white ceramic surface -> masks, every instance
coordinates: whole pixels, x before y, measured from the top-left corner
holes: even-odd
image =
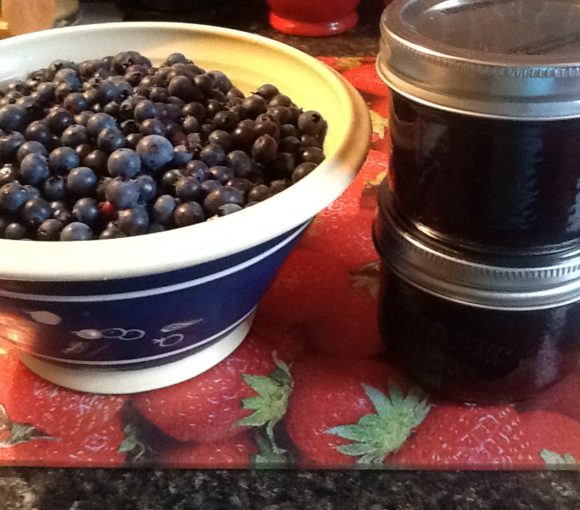
[[[308,220],[339,196],[348,185],[365,158],[370,134],[370,124],[367,109],[360,95],[339,75],[317,60],[289,46],[251,34],[208,26],[174,23],[138,22],[81,26],[35,33],[0,41],[0,84],[47,65],[55,59],[83,60],[102,57],[126,50],[137,50],[158,64],[172,52],[181,52],[207,70],[218,69],[224,71],[238,87],[247,93],[264,83],[272,82],[304,109],[317,109],[327,119],[329,127],[325,150],[328,157],[315,171],[285,191],[255,206],[218,220],[160,233],[120,239],[66,243],[32,243],[28,241],[0,240],[0,278],[30,280],[59,281],[103,280],[157,273],[191,266],[244,250],[273,238]]]

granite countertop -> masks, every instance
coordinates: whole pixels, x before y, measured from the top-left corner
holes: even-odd
[[[572,509],[580,508],[580,472],[561,471],[541,472],[423,472],[401,471],[228,471],[6,468],[0,468],[0,510],[95,510],[123,508],[127,510],[250,509],[279,510],[302,509],[360,509],[375,510],[398,509],[473,509],[496,508]],[[358,26],[349,33],[328,38],[296,38],[275,32],[267,24],[265,2],[257,0],[207,2],[198,0],[213,7],[177,14],[146,11],[135,6],[141,2],[119,1],[123,14],[112,4],[89,2],[83,4],[83,19],[88,22],[120,19],[164,19],[219,24],[258,33],[297,47],[313,55],[358,56],[377,54],[379,33],[378,22],[382,7],[381,0],[363,0],[360,10],[361,20]]]

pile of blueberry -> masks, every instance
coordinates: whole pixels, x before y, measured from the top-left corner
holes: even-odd
[[[267,83],[247,97],[220,71],[206,72],[182,54],[174,53],[158,68],[146,58],[133,50],[110,57],[76,63],[60,60],[30,74],[25,81],[11,81],[0,94],[0,237],[8,239],[69,240],[107,239],[151,233],[194,224],[233,213],[271,197],[307,175],[324,159],[323,144],[328,124],[317,111],[303,111],[273,85]]]

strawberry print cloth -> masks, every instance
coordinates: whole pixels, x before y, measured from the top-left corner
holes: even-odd
[[[363,168],[345,193],[317,216],[287,260],[261,304],[251,334],[231,356],[202,375],[172,387],[129,396],[107,396],[78,393],[45,382],[22,365],[8,347],[0,350],[0,465],[63,467],[106,467],[137,466],[179,468],[214,468],[285,467],[318,468],[520,469],[574,468],[580,459],[580,372],[569,375],[552,388],[524,403],[487,407],[440,401],[420,389],[400,373],[380,339],[376,319],[379,265],[371,234],[377,184],[388,174],[389,133],[387,87],[377,78],[372,58],[324,58],[320,59],[341,73],[359,90],[368,103],[373,129],[372,145]]]

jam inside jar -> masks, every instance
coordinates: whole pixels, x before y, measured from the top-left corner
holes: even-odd
[[[580,119],[544,121],[517,121],[461,114],[426,106],[393,92],[391,96],[390,124],[392,140],[391,170],[394,194],[398,209],[424,233],[448,244],[489,253],[519,253],[533,251],[559,251],[577,243],[580,235]]]
[[[427,388],[440,395],[460,401],[484,403],[512,402],[524,399],[549,386],[574,369],[578,358],[580,327],[580,302],[546,309],[515,311],[487,309],[454,302],[426,292],[408,283],[388,270],[384,270],[380,295],[379,319],[382,336],[402,367]]]

